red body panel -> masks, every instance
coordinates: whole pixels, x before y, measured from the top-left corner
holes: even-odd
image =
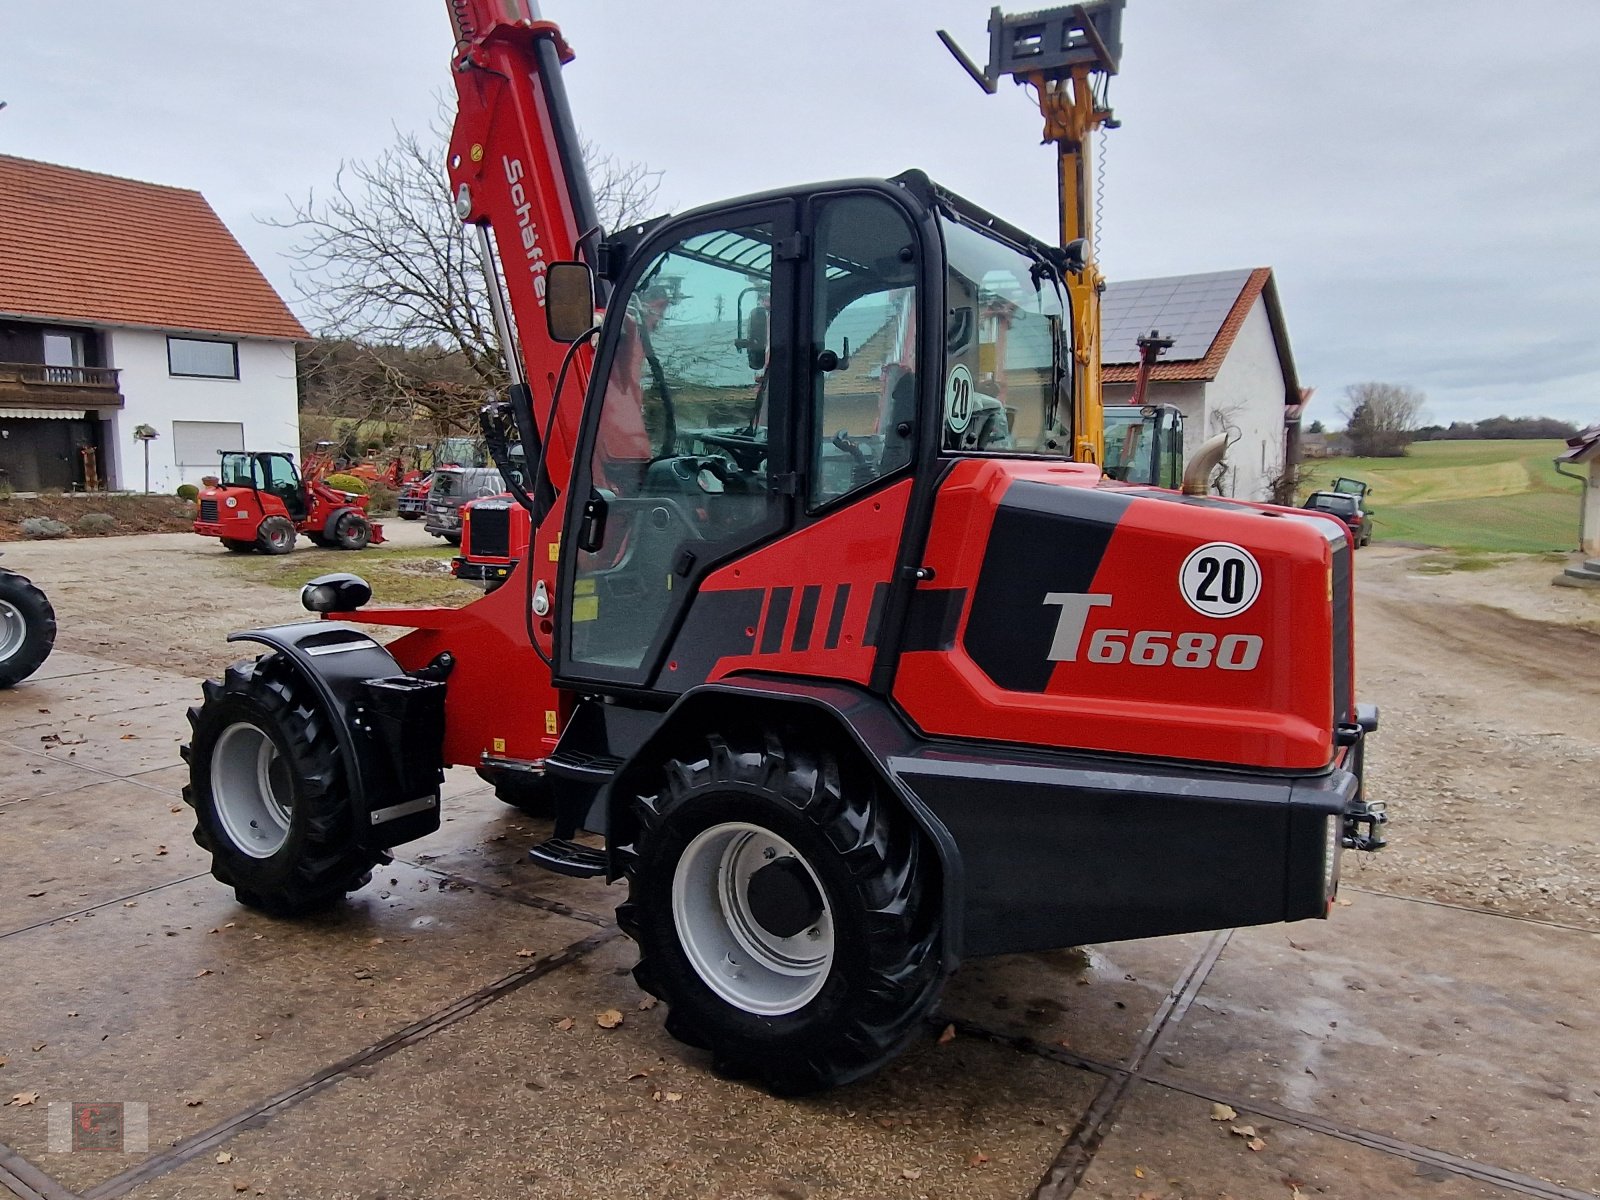
[[[1167,647],[1180,632],[1261,637],[1260,660],[1252,670],[1197,669],[1123,662],[1057,661],[1044,692],[1011,692],[995,684],[963,648],[969,625],[985,618],[971,603],[999,501],[1015,480],[1028,480],[1068,487],[1095,487],[1096,467],[977,459],[960,463],[945,477],[924,560],[936,573],[930,586],[970,589],[952,649],[908,652],[901,660],[893,697],[920,728],[929,734],[1293,770],[1322,768],[1332,754],[1332,678],[1329,544],[1315,530],[1259,506],[1218,504],[1190,508],[1171,494],[1141,489],[1116,489],[1135,497],[1116,526],[1089,590],[1112,599],[1089,612],[1079,645],[1087,647],[1097,630],[1139,631],[1151,631]],[[1197,546],[1220,541],[1248,546],[1262,565],[1260,600],[1235,618],[1207,618],[1186,604],[1177,582],[1184,560]]]

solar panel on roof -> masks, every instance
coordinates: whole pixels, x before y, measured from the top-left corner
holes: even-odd
[[[1251,274],[1249,269],[1132,281],[1109,284],[1102,300],[1102,361],[1109,364],[1133,364],[1138,362],[1137,338],[1155,329],[1174,340],[1174,346],[1163,354],[1161,361],[1183,361],[1204,358]]]

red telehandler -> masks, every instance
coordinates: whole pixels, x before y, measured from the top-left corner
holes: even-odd
[[[1381,845],[1382,808],[1364,799],[1361,759],[1377,713],[1355,702],[1350,544],[1343,525],[1316,514],[1119,484],[1072,456],[1101,432],[1075,430],[1073,275],[1087,269],[1083,248],[1043,242],[915,172],[773,190],[608,234],[599,228],[560,74],[571,54],[557,29],[520,0],[450,0],[458,109],[447,162],[455,209],[480,243],[512,384],[485,418],[494,442],[520,442],[523,466],[506,477],[534,532],[507,585],[461,609],[371,609],[365,582],[339,573],[306,584],[304,606],[328,619],[233,634],[267,650],[206,684],[186,752],[198,842],[243,903],[280,915],[312,911],[363,885],[394,848],[439,828],[442,767],[470,765],[496,781],[503,798],[554,817],[553,835],[530,850],[532,862],[559,873],[627,881],[617,921],[639,946],[636,980],[666,1003],[671,1033],[782,1094],[835,1085],[875,1070],[917,1035],[951,972],[967,957],[1328,915],[1344,849]],[[1032,55],[1038,71],[1075,70],[1116,44],[1120,0],[1064,9],[1098,25]],[[1006,440],[973,446],[975,421],[997,424],[995,373],[1005,372]],[[360,624],[411,630],[382,646]]]

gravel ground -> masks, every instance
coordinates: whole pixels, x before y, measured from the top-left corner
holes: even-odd
[[[1438,563],[1438,554],[1374,546],[1357,559],[1360,695],[1383,709],[1383,725],[1370,747],[1371,794],[1388,802],[1392,816],[1390,848],[1376,856],[1346,856],[1346,884],[1600,929],[1600,813],[1593,782],[1600,773],[1600,729],[1593,717],[1600,697],[1600,595],[1549,586],[1559,567],[1541,558],[1513,558],[1491,569],[1431,574],[1416,569]],[[5,565],[33,576],[49,593],[61,619],[60,648],[192,675],[217,674],[238,652],[223,640],[231,630],[303,618],[295,591],[242,580],[215,543],[181,533],[72,542],[8,544]],[[399,545],[430,543],[417,526],[394,521],[385,528]],[[296,554],[323,554],[333,569],[360,569],[359,557],[302,548]]]

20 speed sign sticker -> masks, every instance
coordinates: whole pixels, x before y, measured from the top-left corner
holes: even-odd
[[[1208,617],[1223,618],[1235,616],[1249,609],[1259,596],[1261,585],[1261,572],[1258,562],[1249,551],[1233,543],[1215,542],[1201,546],[1188,555],[1180,570],[1179,583],[1184,599],[1192,609]]]
[[[959,435],[964,434],[971,423],[973,383],[969,369],[964,364],[956,364],[948,374],[945,401],[945,416],[947,426],[952,433]]]

